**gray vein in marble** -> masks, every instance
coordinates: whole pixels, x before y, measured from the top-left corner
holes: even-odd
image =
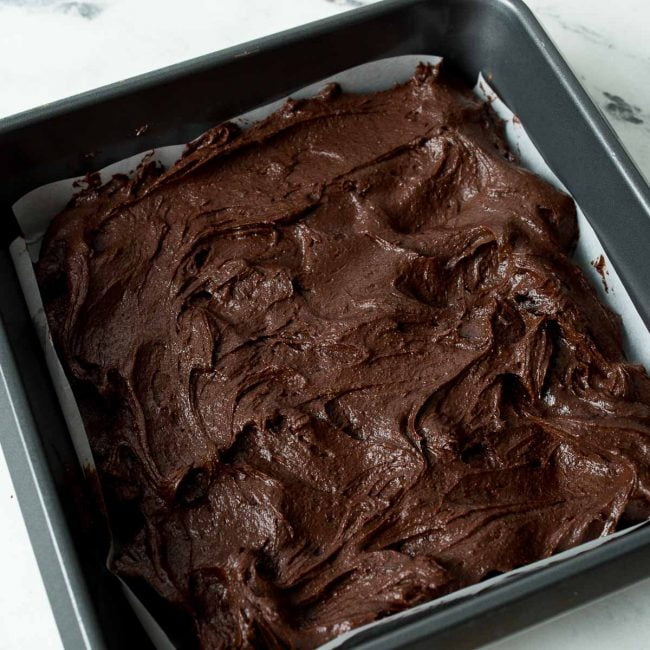
[[[640,116],[641,110],[638,106],[634,106],[630,104],[618,95],[603,91],[603,95],[609,100],[604,106],[606,112],[613,118],[632,124],[643,124],[644,120]]]
[[[0,6],[5,5],[23,7],[30,9],[43,9],[71,15],[77,15],[82,18],[89,20],[94,19],[102,13],[104,9],[103,5],[99,3],[90,1],[70,1],[50,0],[0,0]]]
[[[594,43],[605,46],[611,50],[614,46],[600,33],[583,25],[571,23],[568,22],[558,14],[547,10],[541,10],[540,13],[554,19],[563,29],[577,34]]]
[[[83,18],[91,20],[98,16],[103,11],[103,7],[93,2],[64,2],[58,6],[58,10],[62,11],[65,13],[78,13]]]
[[[549,11],[541,8],[538,13],[554,20],[563,29],[569,32],[577,35],[594,44],[605,48],[609,50],[616,50],[617,53],[629,58],[646,62],[650,62],[650,57],[643,56],[626,50],[619,46],[615,46],[606,36],[597,31],[580,24],[569,22],[553,11]]]

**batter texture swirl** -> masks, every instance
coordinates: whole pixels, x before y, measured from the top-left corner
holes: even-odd
[[[515,163],[488,108],[440,69],[421,65],[410,82],[376,94],[346,94],[332,84],[311,100],[289,100],[282,109],[245,131],[228,122],[208,132],[167,172],[145,163],[132,180],[122,176],[81,193],[52,223],[36,270],[55,344],[78,400],[104,490],[116,546],[112,567],[119,575],[145,583],[192,622],[191,634],[203,648],[312,648],[344,631],[589,540],[650,515],[650,380],[642,369],[625,361],[618,318],[603,306],[570,255],[578,234],[573,201]]]

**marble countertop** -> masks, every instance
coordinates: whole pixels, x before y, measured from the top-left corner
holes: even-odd
[[[0,0],[0,118],[44,103],[270,33],[370,3],[375,0],[185,0],[181,2],[169,0]],[[645,0],[527,0],[529,4],[646,177],[650,179],[650,83],[650,49],[647,26],[650,22],[650,4]],[[37,650],[61,647],[3,456],[0,450],[0,577],[0,647],[4,650]],[[572,648],[635,650],[648,643],[641,640],[650,637],[650,578],[627,589],[517,635],[490,645],[490,650]]]

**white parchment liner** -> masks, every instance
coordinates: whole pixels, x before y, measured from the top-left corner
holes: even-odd
[[[51,219],[64,208],[84,178],[80,177],[47,184],[28,193],[14,204],[13,209],[24,236],[13,241],[10,249],[20,283],[28,305],[79,460],[84,470],[94,470],[95,466],[76,401],[53,346],[32,264],[38,259],[42,238]],[[650,335],[590,224],[578,207],[579,240],[574,258],[595,288],[601,300],[621,315],[624,327],[624,343],[628,359],[650,369]],[[440,57],[424,55],[408,55],[368,63],[339,73],[292,94],[296,98],[314,96],[328,81],[337,81],[347,92],[370,92],[389,88],[410,78],[419,62],[439,63]],[[568,191],[547,165],[527,135],[521,123],[496,95],[480,75],[474,91],[479,97],[491,101],[491,107],[504,122],[507,142],[523,166],[535,172],[556,187]],[[559,554],[485,581],[370,624],[378,626],[417,611],[432,610],[452,601],[474,594],[517,575],[530,572],[587,551],[647,523],[636,526],[584,544]],[[105,167],[100,173],[102,182],[106,182],[116,173],[132,173],[146,154],[168,167],[180,157],[185,144],[144,152]],[[165,634],[125,584],[126,595],[158,649],[174,648]],[[238,117],[232,120],[243,127],[267,116],[282,105],[284,98]],[[369,625],[341,635],[323,646],[320,650],[330,650]],[[600,275],[593,264],[601,255],[605,258],[604,277]]]

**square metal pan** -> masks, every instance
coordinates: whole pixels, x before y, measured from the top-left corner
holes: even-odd
[[[520,116],[537,148],[584,209],[647,326],[650,322],[650,190],[635,166],[529,10],[518,0],[391,0],[222,51],[0,120],[0,320],[0,438],[65,648],[147,648],[147,641],[104,567],[105,537],[85,503],[91,486],[84,485],[6,249],[18,231],[10,206],[24,193],[44,183],[89,172],[148,148],[188,141],[215,124],[338,71],[374,59],[404,54],[440,54],[472,84],[481,70],[510,107]],[[367,632],[343,647],[382,648],[476,647],[650,575],[650,525],[577,557],[518,578],[432,613],[414,614]]]

